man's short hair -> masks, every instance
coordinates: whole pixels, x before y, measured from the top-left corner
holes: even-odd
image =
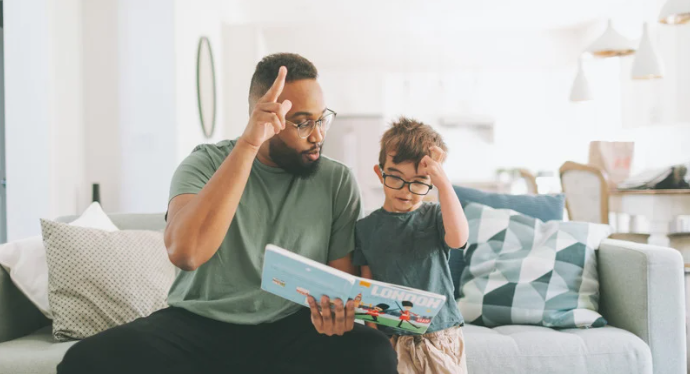
[[[379,157],[379,165],[383,168],[387,159],[388,154],[394,152],[393,162],[397,164],[408,161],[414,162],[415,168],[417,168],[423,157],[430,154],[430,148],[435,145],[447,153],[447,148],[441,136],[430,126],[416,120],[404,117],[400,117],[398,120],[393,122],[391,126],[384,134],[381,140],[381,147]]]
[[[286,83],[298,80],[307,79],[316,79],[318,76],[318,72],[315,66],[307,59],[297,54],[291,53],[276,53],[264,57],[257,65],[251,80],[249,96],[250,100],[259,98],[263,96],[273,84],[278,75],[279,68],[284,65],[287,69]]]

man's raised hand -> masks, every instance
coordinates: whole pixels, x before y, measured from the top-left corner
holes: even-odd
[[[286,125],[285,116],[292,107],[292,103],[288,100],[278,103],[278,99],[283,90],[287,73],[287,69],[281,65],[276,79],[273,84],[265,94],[258,100],[253,109],[247,126],[241,138],[250,145],[258,148],[266,141],[284,129]]]

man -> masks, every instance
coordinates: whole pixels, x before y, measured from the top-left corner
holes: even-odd
[[[379,373],[396,373],[396,355],[384,334],[354,323],[354,301],[335,300],[335,311],[331,314],[330,299],[310,300],[310,310],[260,290],[261,273],[265,244],[272,243],[344,271],[353,272],[351,253],[354,248],[354,225],[362,207],[352,173],[340,163],[320,156],[322,144],[335,113],[326,107],[315,67],[307,60],[295,54],[276,54],[265,57],[258,65],[252,78],[249,97],[250,119],[242,136],[238,140],[200,146],[178,167],[172,181],[165,240],[170,260],[182,270],[172,286],[169,296],[170,308],[86,339],[71,348],[57,369],[61,373],[351,373],[362,366]]]

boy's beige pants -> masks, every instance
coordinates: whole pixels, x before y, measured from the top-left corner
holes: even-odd
[[[398,363],[398,370],[400,374],[467,374],[467,369],[465,356],[464,337],[460,326],[422,335],[396,336],[391,337],[391,341],[397,353]]]

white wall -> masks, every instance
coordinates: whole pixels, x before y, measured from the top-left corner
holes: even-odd
[[[103,2],[82,2],[87,15],[83,21],[89,32],[84,35],[85,57],[86,118],[89,125],[86,146],[88,183],[100,183],[104,210],[111,212],[160,212],[166,209],[171,177],[179,162],[187,156],[197,144],[222,140],[224,119],[222,76],[223,56],[221,48],[221,8],[228,5],[216,0],[200,1],[180,0],[173,2],[163,0],[121,1],[110,0]],[[211,42],[216,70],[217,98],[217,127],[213,139],[206,139],[201,129],[196,98],[196,61],[198,41],[201,36],[207,36]]]
[[[75,214],[85,208],[84,200],[87,194],[85,183],[84,162],[84,130],[82,68],[82,47],[81,0],[61,0],[53,5],[54,26],[53,30],[54,54],[53,66],[55,105],[54,110],[55,120],[52,141],[53,141],[52,174],[53,186],[51,199],[54,205],[54,214]]]
[[[101,201],[104,211],[111,212],[120,210],[120,192],[119,185],[121,178],[121,143],[119,131],[120,113],[120,98],[119,47],[118,40],[120,24],[118,20],[118,0],[102,0],[97,2],[91,1],[82,1],[82,26],[85,31],[82,36],[83,50],[83,98],[85,138],[84,146],[86,183],[88,188],[94,183],[99,183]],[[91,196],[89,192],[86,202],[90,201]]]
[[[269,53],[265,45],[264,37],[260,27],[255,25],[223,24],[222,29],[222,38],[223,64],[221,69],[223,74],[222,86],[225,96],[223,108],[225,112],[224,129],[223,137],[227,139],[233,139],[241,135],[245,128],[249,117],[248,106],[248,96],[251,78],[257,64],[263,56]]]
[[[221,140],[224,136],[222,21],[239,16],[236,2],[179,0],[175,2],[163,0],[105,0],[96,2],[84,0],[6,2],[5,52],[8,201],[8,233],[11,240],[41,233],[37,218],[79,214],[91,200],[91,183],[100,183],[102,204],[107,212],[160,212],[166,209],[171,177],[178,164],[198,143]],[[199,121],[196,94],[196,56],[198,41],[201,36],[208,36],[214,52],[218,101],[217,128],[213,139],[207,140],[203,137]]]
[[[77,213],[84,188],[84,167],[82,147],[83,120],[81,98],[81,51],[80,4],[78,0],[60,1],[59,6],[55,0],[18,1],[5,2],[5,63],[7,186],[8,241],[40,233],[39,218]]]
[[[180,161],[190,154],[196,145],[203,143],[214,143],[224,139],[224,105],[225,101],[223,80],[225,64],[223,50],[221,9],[223,5],[220,0],[204,0],[200,1],[176,0],[175,5],[174,41],[175,45],[175,109],[177,132],[176,161]],[[197,54],[199,39],[205,35],[209,40],[213,56],[216,86],[216,111],[215,130],[211,139],[207,139],[202,131],[197,103]]]
[[[8,241],[38,233],[38,217],[50,216],[52,210],[50,186],[51,181],[49,160],[51,145],[51,92],[48,88],[52,87],[51,63],[53,59],[50,34],[53,23],[50,15],[49,0],[33,2],[9,2],[4,4],[5,56],[6,135],[7,169],[7,195]]]
[[[121,148],[120,160],[121,164],[120,199],[119,210],[125,212],[160,212],[166,210],[170,179],[177,165],[176,154],[177,137],[176,120],[175,72],[174,5],[166,0],[120,0],[118,4],[118,41],[119,49],[118,58],[120,78],[119,97],[119,129]]]

